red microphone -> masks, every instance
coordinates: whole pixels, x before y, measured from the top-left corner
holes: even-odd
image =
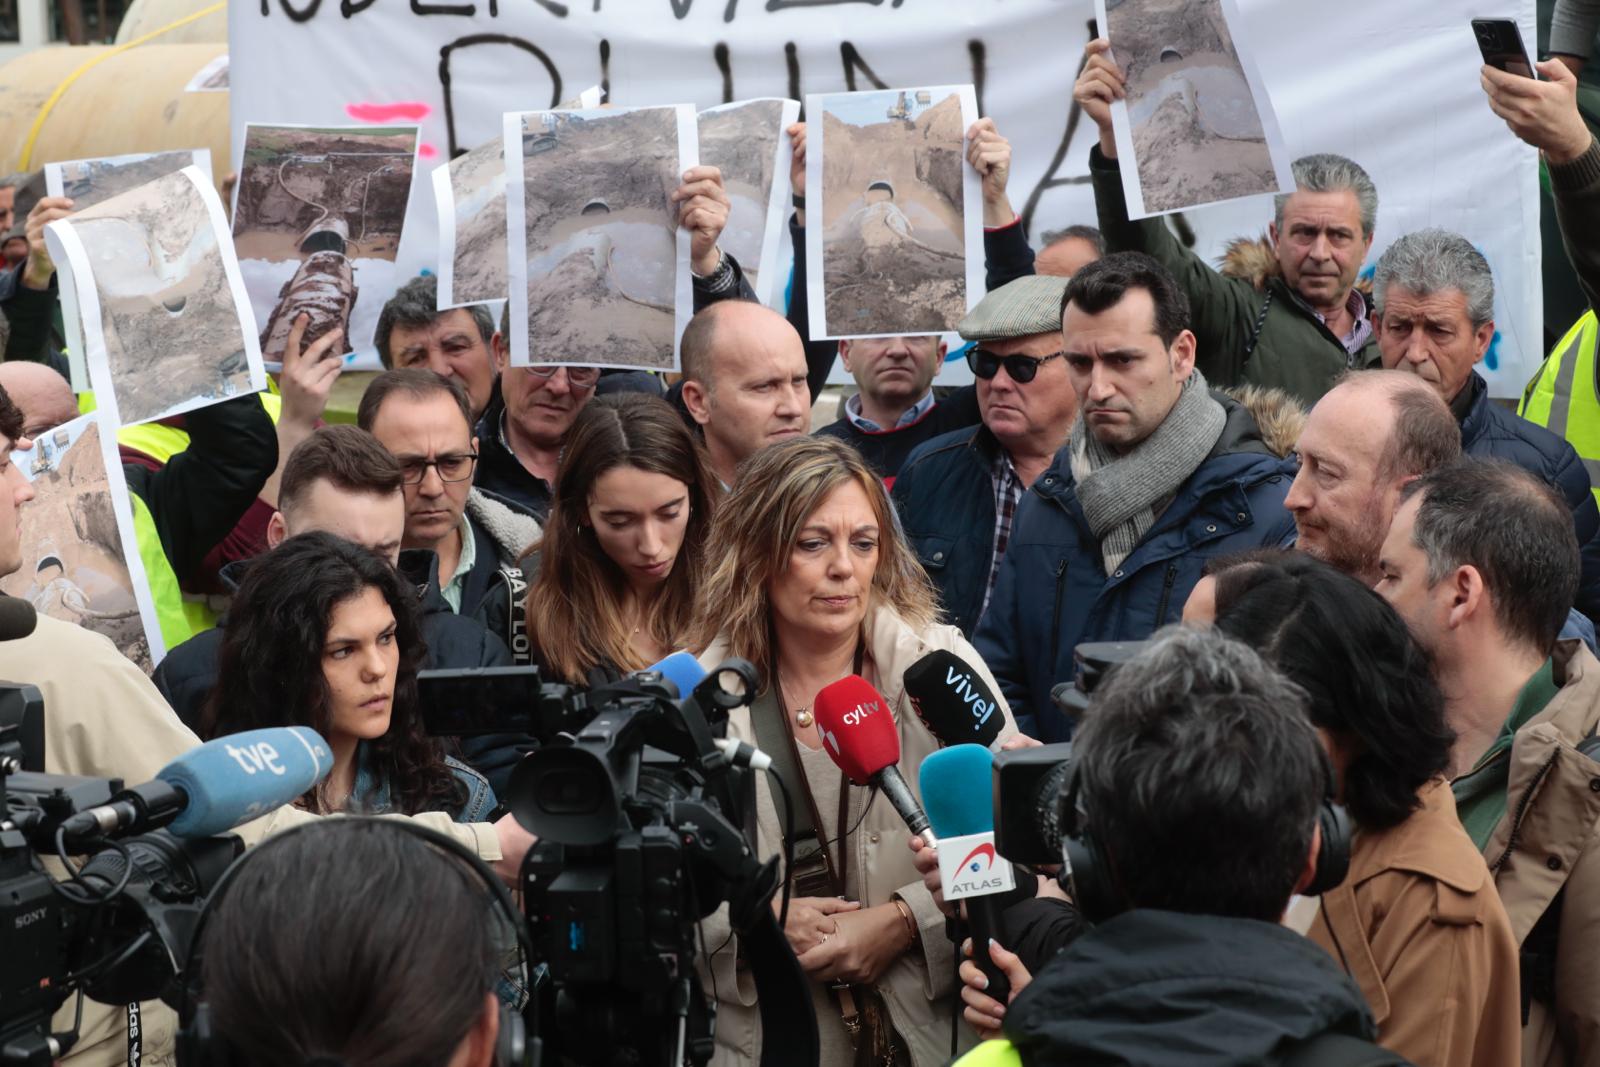
[[[816,724],[826,752],[854,784],[878,786],[913,833],[931,845],[937,844],[927,817],[898,769],[901,742],[886,699],[868,682],[857,675],[850,675],[821,689],[813,705]]]

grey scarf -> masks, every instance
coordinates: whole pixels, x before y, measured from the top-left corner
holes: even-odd
[[[1126,454],[1116,455],[1088,432],[1081,412],[1073,426],[1070,439],[1070,459],[1078,497],[1093,533],[1100,541],[1106,573],[1112,574],[1155,522],[1159,512],[1206,458],[1222,434],[1226,418],[1223,406],[1212,397],[1198,367],[1187,380],[1173,409],[1155,431]]]

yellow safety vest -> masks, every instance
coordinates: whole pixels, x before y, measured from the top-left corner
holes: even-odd
[[[163,548],[153,517],[143,499],[136,493],[130,493],[136,546],[145,571],[155,610],[163,644],[168,651],[195,635],[216,625],[215,615],[203,601],[186,598]]]
[[[144,567],[164,645],[169,651],[198,633],[216,627],[216,615],[203,598],[185,595],[164,550],[153,518],[141,496],[130,492],[137,549]],[[164,465],[175,455],[187,449],[191,440],[185,431],[155,422],[120,428],[117,433],[118,444],[138,451]],[[277,394],[261,393],[261,402],[275,424],[281,416],[282,398]],[[87,413],[96,409],[93,392],[79,394],[79,412]]]
[[[1021,1056],[1009,1041],[1002,1039],[992,1039],[981,1043],[953,1063],[951,1067],[1022,1067]]]
[[[1518,414],[1567,440],[1579,455],[1588,471],[1595,496],[1600,500],[1600,396],[1597,392],[1596,363],[1596,343],[1600,326],[1592,309],[1579,319],[1558,343],[1527,386],[1518,408]]]

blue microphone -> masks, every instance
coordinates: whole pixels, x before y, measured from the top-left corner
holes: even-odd
[[[107,803],[79,812],[61,824],[69,839],[118,833],[141,833],[166,826],[178,837],[199,838],[223,833],[297,799],[329,775],[334,761],[328,744],[316,731],[303,727],[281,727],[254,730],[214,739],[181,755],[162,768],[151,782],[123,791]]]
[[[1010,864],[994,850],[993,757],[988,747],[970,742],[937,750],[923,760],[920,772],[920,788],[927,815],[940,841],[938,847],[943,895],[948,902],[965,904],[972,935],[974,960],[989,982],[986,993],[1004,1006],[1009,999],[1009,984],[988,953],[989,940],[1003,929],[1000,897],[1016,887]]]
[[[659,673],[676,688],[679,699],[687,698],[698,683],[705,678],[707,673],[701,666],[696,658],[686,651],[676,651],[645,669],[649,672]]]

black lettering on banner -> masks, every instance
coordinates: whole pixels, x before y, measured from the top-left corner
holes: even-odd
[[[302,9],[296,9],[289,0],[279,0],[280,6],[285,14],[294,22],[302,23],[310,21],[316,14],[321,5],[322,0],[312,0]],[[266,0],[263,0],[263,14],[267,14]]]
[[[803,106],[804,99],[800,91],[800,68],[796,43],[791,41],[786,43],[784,49],[788,80],[788,95],[790,99],[799,100]]]
[[[451,62],[454,55],[461,49],[484,45],[509,45],[526,51],[540,62],[548,72],[552,83],[551,108],[558,107],[562,99],[562,80],[558,70],[548,55],[536,45],[522,38],[500,34],[476,34],[459,38],[441,48],[438,76],[444,102],[449,157],[454,158],[461,150],[458,141],[452,86]],[[609,45],[602,41],[603,57]]]
[[[348,19],[371,6],[376,0],[341,0],[340,9],[343,17]]]
[[[476,14],[476,6],[471,4],[440,4],[424,3],[419,0],[409,0],[412,13],[420,16],[443,15],[453,15],[470,17]]]
[[[765,11],[772,12],[792,8],[800,8],[838,6],[848,3],[860,3],[872,6],[881,6],[884,0],[767,0]],[[898,8],[902,6],[903,0],[891,0],[891,8]]]
[[[974,39],[968,41],[968,50],[971,63],[972,79],[974,84],[977,112],[980,117],[986,114],[984,107],[984,95],[986,80],[986,47],[983,41]]]
[[[864,75],[873,88],[882,90],[890,88],[863,59],[853,43],[846,41],[841,43],[840,50],[847,90],[857,92],[857,71]]]
[[[1029,195],[1021,212],[1021,219],[1024,235],[1030,234],[1032,220],[1044,192],[1055,187],[1087,184],[1090,180],[1088,173],[1067,177],[1057,177],[1084,113],[1075,99],[1069,110],[1064,134],[1046,171]],[[1097,36],[1096,23],[1091,19],[1088,24],[1088,35],[1091,40]],[[1073,81],[1082,73],[1087,61],[1086,57],[1079,62]]]
[[[733,82],[729,46],[724,42],[720,42],[713,48],[713,56],[722,78],[722,103],[730,103],[734,101],[733,88]]]

